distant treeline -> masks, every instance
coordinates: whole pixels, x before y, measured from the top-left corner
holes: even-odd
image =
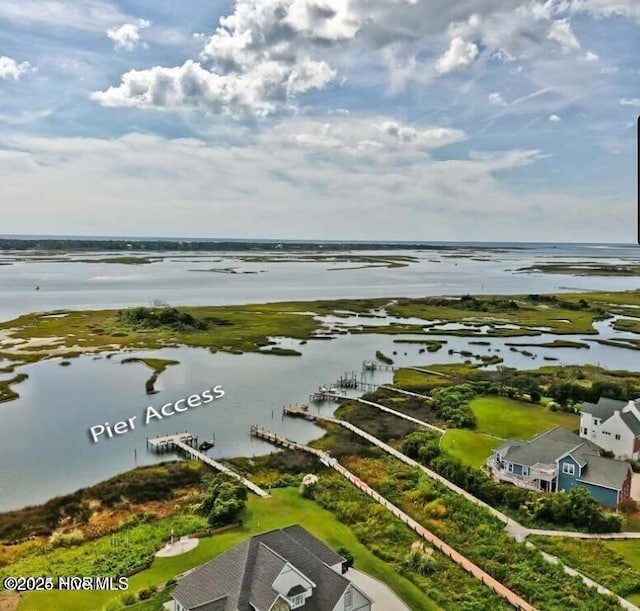
[[[335,250],[457,250],[467,249],[472,247],[448,245],[437,245],[424,243],[364,242],[341,242],[249,241],[218,241],[146,239],[113,239],[15,238],[0,238],[0,250],[38,251],[132,251],[147,252],[170,251],[246,251],[251,250],[260,251],[277,249],[282,251]],[[495,248],[474,246],[473,250],[485,248],[496,250]]]

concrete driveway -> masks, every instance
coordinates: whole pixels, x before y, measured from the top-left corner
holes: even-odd
[[[387,585],[363,572],[350,568],[344,576],[348,579],[370,598],[373,600],[372,611],[412,611]]]

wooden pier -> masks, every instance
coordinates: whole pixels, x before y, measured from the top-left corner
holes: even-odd
[[[189,433],[185,432],[151,439],[147,439],[147,447],[154,452],[174,452],[182,454],[191,459],[203,462],[220,472],[233,478],[239,481],[248,489],[261,497],[270,497],[268,493],[249,480],[243,477],[221,463],[205,455],[197,449],[197,437]]]
[[[431,402],[434,400],[430,396],[409,391],[402,389],[389,385],[381,385],[379,388],[386,390],[396,392],[408,396],[422,399],[427,402]]]
[[[178,451],[177,441],[192,448],[198,448],[198,438],[187,432],[149,439],[151,438],[147,438],[147,448],[151,450],[155,453],[172,453]]]
[[[286,415],[294,417],[298,417],[309,418],[309,409],[308,405],[291,405],[283,407],[283,415]]]
[[[330,388],[320,387],[318,391],[314,392],[309,395],[309,401],[316,403],[322,403],[328,401],[337,402],[348,399],[346,395],[336,389]]]
[[[372,361],[363,361],[362,366],[362,372],[369,371],[388,371],[393,372],[400,368],[391,365],[377,363]]]

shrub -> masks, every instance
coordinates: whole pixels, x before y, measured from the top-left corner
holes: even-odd
[[[218,474],[211,481],[208,491],[200,505],[198,511],[202,515],[207,517],[208,521],[211,526],[223,526],[234,522],[245,506],[247,493],[245,488],[241,483],[234,479],[222,474]]]
[[[152,594],[151,590],[148,588],[143,588],[138,591],[138,599],[142,601],[143,600],[147,600],[151,598]]]

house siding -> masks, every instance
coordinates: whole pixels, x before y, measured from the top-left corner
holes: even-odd
[[[578,482],[578,485],[585,486],[593,498],[601,504],[610,507],[616,507],[618,500],[618,491],[602,487],[592,484]]]
[[[345,590],[345,592],[333,609],[333,611],[371,611],[371,601],[360,593],[356,588],[351,585]],[[345,599],[347,592],[352,592],[352,606],[347,608],[345,605]]]
[[[633,456],[634,452],[634,448],[635,436],[623,420],[619,411],[615,411],[611,417],[604,421],[600,422],[597,426],[593,426],[593,433],[587,437],[604,450],[612,451],[616,458],[629,458]],[[616,439],[617,434],[621,439]]]
[[[580,467],[576,461],[568,455],[558,462],[557,489],[558,492],[564,491],[569,492],[576,484],[580,476]],[[574,465],[574,475],[571,475],[563,473],[563,464],[570,464]]]

